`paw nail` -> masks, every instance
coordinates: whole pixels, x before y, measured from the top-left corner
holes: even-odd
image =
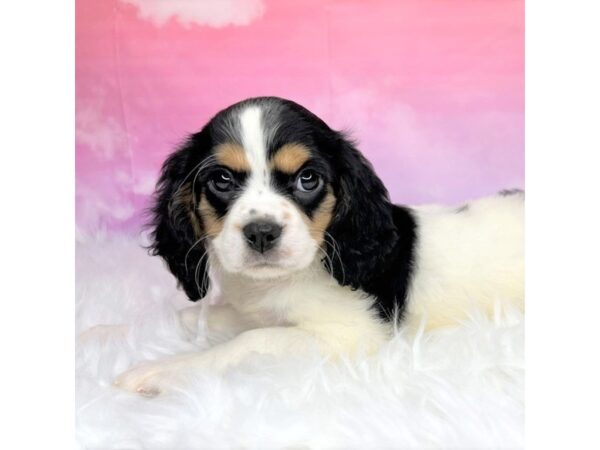
[[[137,393],[146,397],[153,397],[158,395],[159,394],[159,390],[154,388],[147,388],[141,387],[137,389]]]

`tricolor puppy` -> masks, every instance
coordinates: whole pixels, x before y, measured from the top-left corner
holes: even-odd
[[[523,306],[523,194],[519,191],[508,191],[455,208],[433,207],[411,208],[392,204],[380,179],[352,142],[303,107],[286,99],[268,97],[245,100],[218,113],[201,131],[191,136],[164,164],[158,186],[154,211],[153,252],[163,258],[192,302],[209,296],[213,299],[183,314],[185,326],[192,327],[200,322],[213,346],[205,351],[144,364],[121,375],[116,382],[120,387],[149,395],[165,390],[174,374],[182,370],[223,370],[256,353],[276,354],[301,353],[316,346],[324,355],[335,356],[373,351],[390,336],[395,320],[405,327],[454,325],[474,306],[490,311],[500,302]]]

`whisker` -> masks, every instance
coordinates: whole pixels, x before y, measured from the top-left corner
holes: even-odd
[[[325,232],[325,237],[329,237],[331,245],[332,245],[334,253],[334,255],[338,257],[342,270],[344,269],[343,260],[342,262],[341,256],[341,252],[339,248],[339,245],[335,239],[331,234],[326,231]]]
[[[199,163],[193,168],[190,171],[184,178],[179,185],[174,194],[175,195],[180,191],[187,180],[195,170],[196,174],[210,165],[214,164],[216,161],[216,155],[212,155]]]
[[[344,266],[338,244],[334,237],[328,232],[324,230],[324,239],[327,243],[331,245],[333,253],[333,256],[338,258],[340,265],[342,273],[342,285],[346,284],[345,283],[345,271]],[[333,271],[333,264],[332,266],[332,273]],[[328,237],[331,240],[327,240]]]
[[[329,272],[329,276],[334,282],[336,281],[333,275],[333,269],[332,260],[324,249],[320,247],[318,247],[318,250],[323,253],[323,255],[327,263],[331,269],[327,272]]]
[[[202,291],[203,293],[205,289],[208,289],[209,275],[209,267],[211,263],[210,262],[211,255],[209,253],[207,260],[208,258],[207,264],[205,264],[203,276],[202,281]]]
[[[195,189],[195,186],[199,173],[206,168],[217,164],[216,156],[212,156],[208,158],[204,161],[208,161],[207,163],[197,170],[192,183],[192,191],[196,190]]]
[[[212,155],[199,163],[186,175],[170,198],[168,208],[169,212],[169,216],[172,218],[174,212],[173,209],[173,203],[184,186],[189,177],[195,172],[194,181],[191,188],[195,188],[195,183],[197,179],[198,174],[203,170],[217,163],[216,156]]]
[[[186,253],[184,260],[185,270],[187,274],[188,270],[188,266],[187,263],[188,257],[193,248],[198,244],[203,241],[210,237],[210,236],[207,235],[197,240],[190,248]]]
[[[195,280],[197,288],[199,293],[204,292],[204,288],[208,289],[209,277],[209,270],[211,254],[207,249],[201,257],[198,262],[195,271]],[[199,270],[201,265],[204,258],[207,258],[207,265],[205,263],[202,278],[202,282],[203,283],[199,284]]]
[[[199,283],[199,271],[201,264],[204,259],[208,255],[208,251],[205,251],[199,260],[196,266],[195,273],[195,282],[199,293],[201,293],[202,292],[201,287]]]

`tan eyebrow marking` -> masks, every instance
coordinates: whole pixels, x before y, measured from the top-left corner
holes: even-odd
[[[304,146],[300,144],[285,144],[276,152],[271,160],[271,168],[285,173],[292,174],[296,172],[310,157],[310,151]]]
[[[242,147],[236,144],[230,143],[222,144],[216,147],[215,154],[216,158],[219,162],[221,164],[237,172],[250,172],[250,164]]]

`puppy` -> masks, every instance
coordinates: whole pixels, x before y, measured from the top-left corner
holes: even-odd
[[[432,206],[415,208],[393,205],[383,184],[352,142],[306,109],[291,101],[273,97],[247,99],[218,113],[165,162],[158,185],[153,212],[152,252],[162,257],[192,302],[211,295],[212,301],[183,314],[184,323],[193,328],[201,316],[204,332],[221,342],[202,352],[176,356],[166,360],[146,363],[119,376],[116,385],[149,396],[165,390],[173,376],[184,369],[223,371],[255,353],[279,355],[305,352],[314,347],[329,357],[375,351],[390,335],[394,325],[431,328],[458,323],[474,305],[490,313],[498,302],[523,307],[523,192],[507,191],[454,208]]]

